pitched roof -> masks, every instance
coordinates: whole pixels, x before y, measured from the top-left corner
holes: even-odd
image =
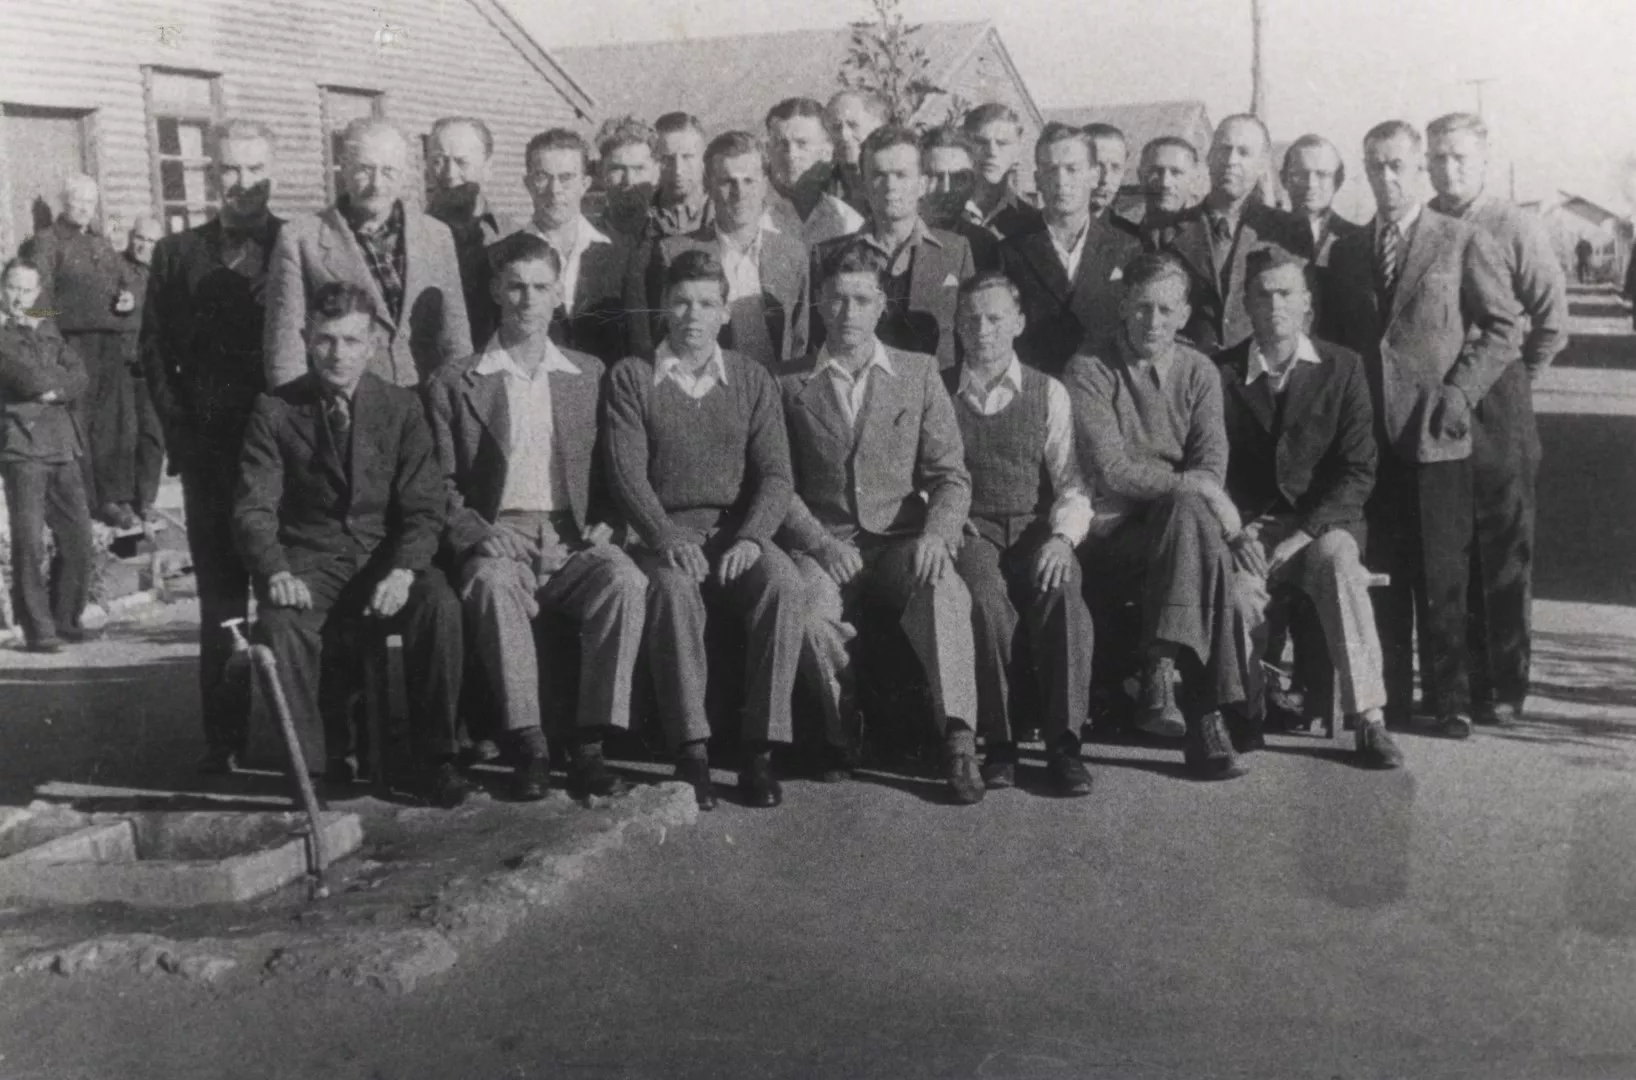
[[[603,116],[633,115],[650,122],[665,112],[682,109],[697,116],[708,131],[736,128],[759,132],[768,108],[787,97],[808,96],[823,102],[842,87],[837,76],[850,47],[851,27],[562,48],[555,55],[589,88]],[[993,29],[989,21],[924,22],[914,42],[927,53],[930,80],[941,84],[959,69]]]
[[[1122,130],[1133,155],[1154,138],[1168,135],[1181,137],[1194,143],[1201,154],[1206,150],[1212,127],[1204,102],[1197,100],[1173,100],[1167,101],[1124,103],[1081,107],[1046,108],[1042,111],[1046,120],[1081,127],[1093,122],[1108,123]]]
[[[581,115],[589,118],[597,107],[597,103],[587,91],[552,54],[547,52],[535,36],[524,27],[500,0],[469,0],[473,5],[496,29],[548,82],[552,84]]]

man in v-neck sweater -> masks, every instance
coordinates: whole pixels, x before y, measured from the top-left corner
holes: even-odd
[[[662,720],[678,756],[677,775],[692,784],[701,810],[714,807],[708,762],[706,620],[726,610],[744,621],[747,643],[743,732],[748,757],[739,777],[740,792],[751,806],[777,806],[782,792],[770,768],[770,743],[791,741],[791,699],[804,630],[804,585],[792,562],[771,540],[789,508],[794,486],[778,385],[760,364],[720,348],[716,338],[729,315],[727,276],[715,252],[699,248],[681,253],[667,268],[664,295],[669,331],[652,361],[630,357],[613,370],[605,428],[610,489],[638,540],[633,556],[649,577],[649,640]]]

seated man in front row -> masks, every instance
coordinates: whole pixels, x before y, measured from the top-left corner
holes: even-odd
[[[1089,539],[1082,550],[1088,604],[1103,624],[1127,598],[1139,605],[1145,669],[1139,727],[1153,734],[1185,737],[1185,760],[1193,774],[1207,780],[1242,775],[1222,710],[1245,702],[1244,661],[1236,631],[1230,544],[1241,532],[1239,516],[1223,488],[1228,457],[1219,377],[1210,359],[1176,339],[1189,317],[1187,271],[1169,255],[1141,255],[1124,267],[1119,332],[1099,355],[1080,354],[1069,363],[1065,379],[1073,399],[1077,441],[1098,495]],[[1174,680],[1179,671],[1186,692],[1180,709],[1174,695]]]
[[[970,485],[957,423],[934,356],[890,350],[874,332],[885,306],[886,259],[869,240],[853,239],[824,247],[819,265],[819,305],[828,343],[796,370],[780,379],[794,472],[795,495],[782,535],[808,583],[809,620],[802,660],[822,699],[831,758],[823,778],[839,780],[849,774],[856,702],[848,650],[856,614],[864,606],[895,611],[925,674],[945,744],[946,777],[956,802],[975,803],[985,794],[975,748],[976,695],[970,595],[952,565],[970,503]]]
[[[1377,458],[1371,400],[1361,360],[1352,351],[1306,336],[1313,307],[1305,261],[1274,248],[1253,252],[1246,258],[1245,300],[1254,335],[1218,356],[1229,447],[1227,489],[1245,524],[1247,558],[1238,578],[1242,617],[1257,646],[1250,650],[1247,686],[1250,714],[1260,713],[1264,614],[1271,590],[1292,586],[1313,601],[1340,686],[1343,711],[1355,721],[1356,748],[1365,766],[1396,769],[1404,759],[1384,725],[1385,692],[1381,650],[1360,553],[1364,530],[1363,506],[1373,486]]]
[[[409,746],[400,733],[381,749],[388,780],[447,808],[462,803],[472,788],[454,766],[463,643],[459,604],[443,576],[431,564],[443,526],[446,497],[421,402],[413,391],[393,386],[365,370],[383,342],[370,294],[356,284],[335,282],[319,286],[310,303],[305,331],[309,373],[258,397],[245,433],[234,513],[235,538],[259,598],[256,635],[273,649],[297,731],[322,732],[330,780],[349,783],[357,774],[348,706],[358,659],[360,622],[403,637],[408,684]]]
[[[1071,403],[1059,381],[1020,364],[1013,345],[1025,326],[1017,289],[1003,274],[987,270],[961,285],[956,321],[964,359],[946,374],[972,483],[970,524],[955,563],[972,596],[976,650],[979,718],[987,744],[982,774],[987,788],[1013,787],[1017,760],[1016,731],[1022,725],[1013,702],[1035,684],[1051,789],[1061,795],[1088,795],[1092,777],[1081,759],[1077,727],[1087,715],[1093,633],[1075,553],[1090,526],[1093,511],[1075,457]],[[1019,615],[1025,627],[1026,647],[1017,647]]]
[[[531,801],[546,797],[550,759],[541,722],[540,666],[533,620],[542,613],[567,616],[579,625],[580,659],[577,717],[573,720],[571,786],[578,794],[611,796],[626,785],[605,766],[602,743],[606,730],[629,728],[633,674],[644,627],[647,581],[628,556],[609,542],[612,532],[597,438],[603,365],[589,354],[557,347],[547,333],[558,304],[562,265],[558,254],[539,236],[519,231],[490,247],[491,292],[499,308],[499,328],[481,353],[441,367],[427,388],[438,459],[447,479],[449,507],[444,544],[458,561],[461,598],[472,643],[499,706],[502,747],[514,766],[513,797]]]
[[[731,315],[727,275],[714,252],[696,249],[680,252],[665,269],[664,302],[668,333],[652,361],[632,357],[615,366],[610,381],[607,434],[610,486],[636,536],[635,558],[649,577],[650,655],[665,732],[678,754],[678,774],[692,784],[701,810],[715,806],[708,765],[706,621],[717,613],[742,620],[746,633],[743,737],[746,760],[739,777],[740,792],[750,806],[776,807],[783,796],[770,764],[770,743],[792,741],[791,700],[803,642],[805,599],[801,576],[772,538],[788,513],[793,487],[779,386],[759,360],[719,347],[717,335]]]

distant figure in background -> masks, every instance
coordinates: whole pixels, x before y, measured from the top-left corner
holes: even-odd
[[[1591,262],[1594,251],[1593,246],[1589,240],[1582,237],[1576,244],[1574,250],[1575,256],[1576,279],[1580,285],[1590,284]]]
[[[973,203],[977,180],[974,145],[960,128],[945,126],[928,130],[921,138],[922,169],[926,176],[927,190],[922,202],[922,216],[931,227],[952,232],[964,238],[971,247],[975,266],[978,271],[999,269],[999,242],[993,233],[976,223],[977,212]]]
[[[830,192],[835,168],[833,140],[826,125],[824,109],[811,98],[789,98],[775,105],[766,115],[767,153],[770,179],[779,198],[769,207],[779,225],[796,234],[811,250],[824,241],[855,232],[863,225],[863,215]]]
[[[693,233],[712,224],[712,211],[704,185],[706,137],[698,118],[684,112],[672,112],[659,117],[655,123],[656,141],[654,155],[658,171],[657,188],[649,214],[645,238],[654,239]]]
[[[1114,205],[1120,193],[1127,165],[1128,147],[1125,135],[1118,127],[1103,123],[1090,123],[1082,129],[1088,141],[1092,176],[1090,202],[1091,214],[1111,224],[1115,223]]]
[[[256,122],[228,121],[211,132],[216,152],[209,175],[222,207],[217,219],[162,239],[155,247],[140,332],[141,355],[147,388],[163,426],[172,471],[180,477],[188,539],[200,607],[198,679],[206,749],[201,769],[208,773],[231,773],[244,753],[250,700],[247,680],[223,678],[233,646],[221,622],[246,617],[251,580],[233,540],[232,512],[243,433],[258,395],[265,385],[263,354],[267,269],[283,222],[269,212],[275,142],[270,129]]]
[[[1198,152],[1192,144],[1177,136],[1161,136],[1150,141],[1143,148],[1139,162],[1138,177],[1144,199],[1144,214],[1139,225],[1122,224],[1123,218],[1114,222],[1141,239],[1145,250],[1159,250],[1167,243],[1174,230],[1174,221],[1191,203],[1193,178],[1198,166]]]
[[[1037,226],[1040,219],[1039,210],[1022,199],[1017,189],[1016,174],[1019,163],[1027,150],[1023,143],[1023,125],[1016,111],[1001,103],[985,103],[968,112],[962,124],[964,132],[972,141],[975,153],[976,185],[967,215],[969,220],[1001,239]]]
[[[598,173],[604,201],[600,213],[593,218],[593,223],[605,233],[617,233],[634,243],[642,239],[647,228],[658,172],[655,157],[658,138],[652,127],[637,118],[628,115],[606,120],[594,139],[599,158]]]
[[[872,132],[890,121],[891,111],[886,102],[877,94],[865,90],[848,89],[839,92],[830,99],[825,109],[825,121],[835,148],[834,180],[831,192],[861,214],[868,214],[868,205],[863,186],[861,155],[863,143]]]
[[[126,378],[123,334],[136,304],[123,257],[94,229],[100,197],[97,181],[83,174],[69,177],[63,184],[61,213],[51,226],[34,236],[32,258],[40,273],[42,290],[36,306],[48,312],[63,338],[82,359],[90,385],[76,400],[75,409],[88,454],[83,460],[87,496],[101,521],[128,530],[138,523],[127,502],[116,499],[120,488],[116,477],[99,475],[99,469],[115,459],[113,449],[117,433],[100,426],[92,409],[104,396],[104,384]]]
[[[32,264],[13,258],[0,272],[0,471],[9,516],[11,589],[14,614],[23,629],[27,651],[49,653],[60,651],[62,642],[83,640],[80,618],[87,602],[92,560],[92,527],[87,508],[80,462],[82,442],[71,404],[88,386],[83,362],[48,320],[38,315],[42,276]],[[55,545],[47,576],[45,530],[50,529]]]
[[[484,253],[487,246],[516,229],[516,222],[492,208],[483,192],[493,153],[493,136],[484,121],[473,117],[444,117],[434,122],[428,141],[428,163],[432,176],[432,189],[426,212],[448,227],[453,239],[473,342],[480,347],[495,330],[494,313],[485,288]]]
[[[95,429],[106,433],[101,450],[109,459],[94,466],[106,487],[103,500],[122,503],[138,518],[150,519],[164,464],[164,438],[141,361],[139,335],[155,247],[164,234],[159,220],[145,213],[135,219],[127,234],[128,246],[123,255],[125,265],[124,276],[136,299],[121,339],[125,364],[119,376],[104,380],[100,399],[86,405]]]

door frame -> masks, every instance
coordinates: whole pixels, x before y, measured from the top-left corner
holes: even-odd
[[[73,120],[77,122],[80,139],[80,150],[85,172],[97,180],[100,190],[102,183],[96,119],[99,111],[95,106],[73,107],[35,105],[17,101],[0,101],[0,120],[19,115]],[[0,122],[0,205],[8,208],[0,219],[0,262],[10,258],[29,237],[13,236],[14,227],[9,215],[14,192],[13,175],[6,163],[15,159],[9,152],[7,133],[9,125]]]

